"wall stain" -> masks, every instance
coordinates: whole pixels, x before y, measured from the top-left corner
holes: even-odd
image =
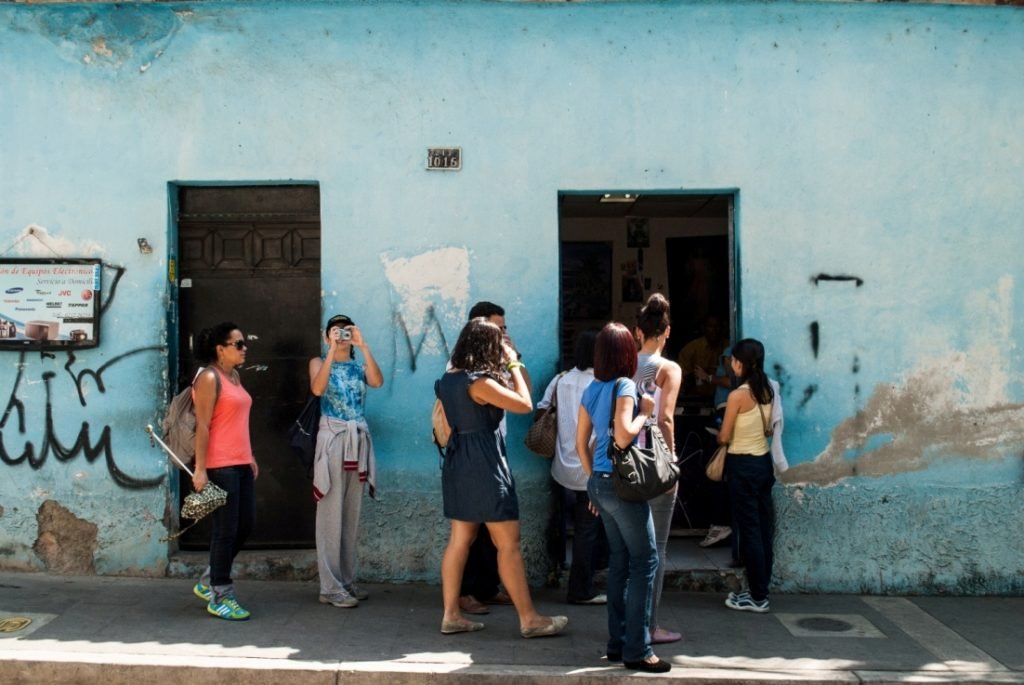
[[[791,376],[780,363],[773,364],[773,369],[775,376],[775,380],[779,383],[780,389],[780,395],[784,398],[789,397],[791,393],[789,383]]]
[[[817,384],[811,384],[804,388],[803,396],[798,406],[799,409],[804,409],[817,391],[818,389]]]
[[[864,280],[857,276],[841,274],[839,275],[833,275],[821,273],[811,278],[811,282],[816,286],[822,281],[854,282],[858,288],[864,284]]]

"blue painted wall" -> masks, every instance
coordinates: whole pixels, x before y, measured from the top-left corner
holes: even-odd
[[[436,579],[444,536],[436,460],[424,426],[433,380],[444,366],[444,347],[431,337],[415,366],[392,330],[396,314],[420,334],[426,306],[433,304],[451,342],[471,302],[486,298],[504,303],[539,386],[549,378],[557,358],[557,190],[737,188],[742,333],[763,339],[785,388],[787,452],[794,466],[780,487],[776,582],[784,590],[1020,593],[1024,559],[1020,506],[1024,387],[1016,324],[1022,313],[1020,254],[1024,245],[1024,133],[1024,12],[1010,8],[816,3],[209,3],[0,7],[0,248],[9,256],[101,257],[121,277],[103,322],[103,347],[68,358],[0,352],[0,399],[11,398],[0,426],[6,459],[0,466],[0,566],[37,569],[57,542],[40,534],[43,502],[57,502],[68,521],[97,526],[95,546],[65,553],[103,573],[163,573],[167,486],[117,483],[111,464],[136,479],[160,478],[166,468],[139,428],[161,414],[166,381],[167,181],[316,180],[322,197],[324,310],[347,310],[372,337],[388,380],[369,402],[380,462],[380,501],[364,507],[363,567],[368,579]],[[55,430],[69,446],[85,421],[93,439],[110,426],[111,458],[8,462],[44,441],[45,375],[50,372]],[[512,459],[521,487],[527,555],[540,558],[546,466],[517,448]],[[462,146],[465,168],[456,174],[424,171],[426,146]],[[848,274],[861,281],[812,280],[819,274]],[[817,356],[809,345],[811,322],[821,330]],[[145,236],[154,254],[140,255],[135,239]],[[83,369],[103,370],[101,385]]]

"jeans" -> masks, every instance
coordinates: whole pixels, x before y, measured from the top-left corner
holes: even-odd
[[[654,581],[650,622],[651,628],[657,628],[659,624],[657,619],[658,607],[663,589],[664,575],[667,564],[667,545],[670,534],[672,517],[674,512],[677,490],[675,485],[671,490],[649,501],[655,533],[655,540],[658,557],[658,567]]]
[[[586,491],[567,491],[573,499],[573,507],[574,533],[572,545],[572,559],[568,581],[567,600],[572,602],[589,600],[597,594],[593,586],[594,564],[601,528],[599,518],[589,511],[590,499]]]
[[[588,494],[600,512],[609,544],[608,601],[607,605],[609,634],[606,653],[620,655],[624,661],[641,661],[653,654],[650,644],[650,618],[654,579],[658,564],[653,522],[648,502],[626,502],[616,495],[609,474],[595,472],[588,481]]]
[[[728,454],[725,469],[732,511],[734,534],[738,534],[739,549],[742,560],[745,565],[750,594],[757,602],[766,599],[771,578],[773,559],[774,510],[771,492],[775,481],[772,461],[769,454],[757,456]]]
[[[216,601],[232,591],[231,571],[234,559],[252,531],[255,518],[254,476],[250,464],[208,469],[208,479],[227,492],[226,504],[211,513],[212,535],[210,547],[210,585],[213,589]]]

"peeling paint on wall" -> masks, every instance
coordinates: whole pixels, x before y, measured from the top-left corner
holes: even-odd
[[[96,551],[98,528],[95,524],[77,517],[60,504],[52,500],[47,500],[40,507],[37,515],[38,527],[38,536],[34,545],[34,551],[49,572],[70,574],[95,574],[94,555]]]
[[[106,252],[105,248],[97,242],[85,240],[77,242],[64,238],[51,235],[47,228],[36,224],[29,224],[17,236],[4,253],[7,257],[38,258],[55,258],[88,255],[92,257],[102,257]]]
[[[143,11],[130,5],[114,5],[103,11],[81,7],[50,7],[16,13],[14,17],[14,30],[37,34],[52,44],[61,58],[67,61],[91,66],[118,69],[124,66],[135,67],[144,73],[155,60],[166,51],[182,23],[183,16],[169,8],[147,8]]]
[[[928,358],[902,381],[877,386],[863,409],[836,426],[826,449],[812,462],[796,465],[783,475],[783,482],[828,485],[851,476],[880,476],[926,469],[933,461],[953,455],[975,459],[996,460],[1005,457],[1006,450],[1024,442],[1024,404],[1009,402],[1013,312],[1013,277],[1005,274],[992,289],[973,292],[965,298],[964,307],[977,321],[967,348]],[[937,335],[933,330],[927,334],[932,340]]]
[[[469,303],[469,252],[467,248],[451,247],[433,250],[411,257],[391,258],[383,254],[381,258],[391,294],[395,334],[405,339],[395,341],[395,349],[407,348],[411,370],[415,370],[417,356],[423,352],[447,356],[450,352],[449,337],[461,329]]]

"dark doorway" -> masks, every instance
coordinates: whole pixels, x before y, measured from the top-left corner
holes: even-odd
[[[675,361],[685,344],[702,336],[701,323],[709,313],[720,319],[726,339],[732,339],[737,309],[733,244],[733,193],[668,193],[639,191],[566,192],[559,195],[561,297],[560,336],[563,368],[569,368],[575,335],[589,328],[598,329],[612,319],[632,327],[644,302],[654,291],[666,295],[672,303],[672,333],[662,355]],[[717,498],[702,469],[713,450],[715,437],[706,429],[714,426],[714,398],[708,387],[699,388],[691,377],[685,380],[675,411],[676,451],[683,469],[673,528],[676,534],[702,536],[715,515],[714,509]]]
[[[243,385],[253,398],[250,427],[253,450],[261,471],[256,485],[257,522],[246,548],[314,547],[314,507],[309,476],[288,448],[286,430],[309,394],[307,360],[320,353],[320,209],[318,185],[225,186],[173,186],[178,235],[177,324],[177,387],[186,387],[198,367],[192,356],[192,340],[201,329],[229,319],[238,325],[249,342],[247,363],[240,371]],[[181,536],[182,549],[208,549],[210,529],[205,521]],[[182,496],[192,489],[185,473],[179,490]]]

